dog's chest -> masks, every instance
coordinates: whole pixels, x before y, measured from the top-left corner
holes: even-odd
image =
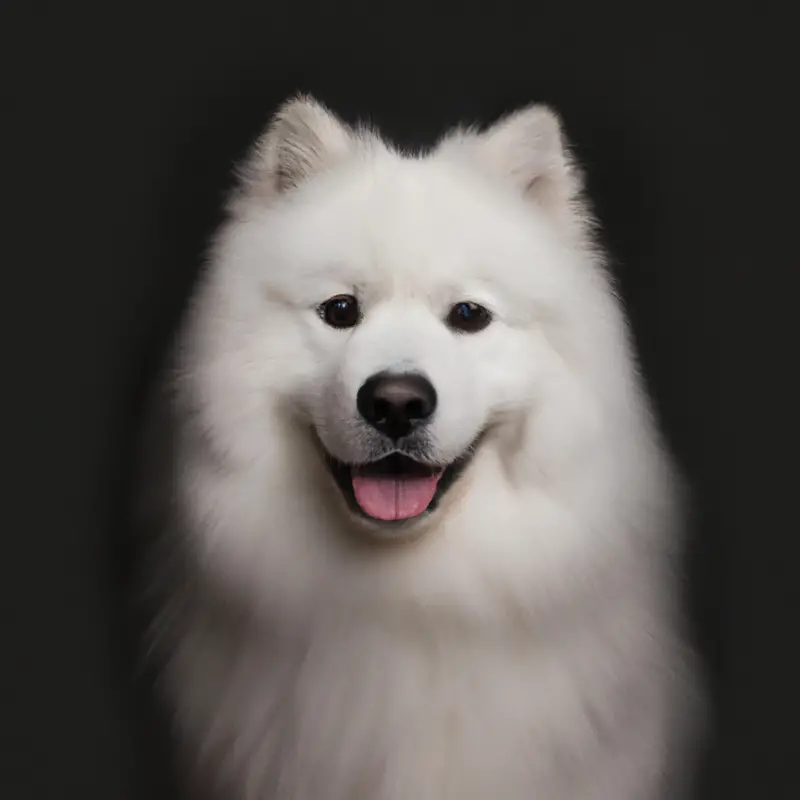
[[[595,651],[537,650],[519,643],[473,646],[428,643],[424,646],[382,635],[327,635],[314,642],[302,658],[273,652],[269,666],[258,669],[231,666],[227,679],[237,687],[222,688],[213,726],[230,728],[223,739],[236,744],[237,756],[227,759],[240,793],[247,800],[409,800],[483,800],[500,796],[507,800],[529,800],[533,796],[561,798],[575,779],[576,768],[603,759],[602,751],[612,745],[632,698],[619,703],[625,693],[622,673]]]

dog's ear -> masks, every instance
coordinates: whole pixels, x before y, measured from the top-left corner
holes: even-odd
[[[547,106],[536,104],[506,116],[482,132],[472,130],[458,131],[445,139],[441,146],[442,150],[454,148],[466,152],[474,163],[486,172],[508,183],[526,196],[552,210],[567,209],[582,191],[582,178],[571,157],[563,134],[560,120],[556,113]]]
[[[258,196],[267,197],[290,190],[312,176],[341,161],[354,151],[358,142],[358,135],[323,105],[311,97],[301,95],[287,101],[278,109],[264,133],[259,139],[240,173],[244,185]]]

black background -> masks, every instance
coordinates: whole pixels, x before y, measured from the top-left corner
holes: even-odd
[[[604,224],[652,391],[697,501],[685,585],[714,700],[715,736],[703,764],[701,798],[800,798],[798,711],[798,547],[796,410],[798,254],[796,212],[796,77],[789,4],[565,2],[491,2],[478,7],[401,3],[271,3],[267,0],[181,3],[40,2],[4,0],[0,9],[2,264],[4,480],[0,569],[0,798],[171,798],[159,724],[149,717],[146,693],[134,692],[132,661],[120,614],[126,564],[125,505],[133,427],[142,391],[194,277],[207,235],[213,228],[230,167],[280,100],[297,89],[314,91],[348,118],[368,114],[402,145],[425,144],[451,122],[490,119],[519,104],[544,99],[559,108],[590,176],[590,189]]]

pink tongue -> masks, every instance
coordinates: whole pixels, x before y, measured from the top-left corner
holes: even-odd
[[[372,477],[353,475],[352,482],[356,500],[363,511],[371,517],[381,520],[399,520],[414,517],[422,513],[427,509],[435,494],[440,474],[428,477],[412,478]]]

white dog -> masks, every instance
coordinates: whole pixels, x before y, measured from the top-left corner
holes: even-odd
[[[693,725],[690,659],[680,634],[673,572],[682,532],[676,482],[637,375],[625,321],[596,246],[581,184],[553,112],[541,106],[525,108],[483,131],[456,130],[423,157],[400,155],[369,130],[351,129],[311,98],[284,104],[251,154],[176,346],[150,433],[142,523],[158,534],[146,580],[160,603],[152,651],[158,663],[193,795],[228,800],[649,800],[673,798]]]

